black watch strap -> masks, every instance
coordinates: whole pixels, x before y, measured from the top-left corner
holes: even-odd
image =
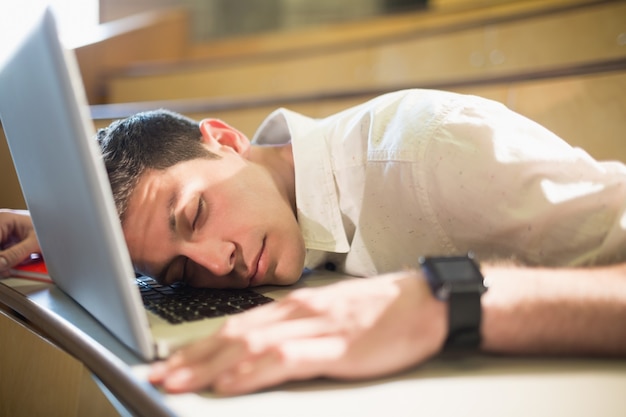
[[[444,350],[450,350],[477,349],[480,345],[481,339],[480,328],[480,324],[482,320],[481,297],[481,293],[477,292],[452,292],[449,297],[448,301],[449,327],[449,333],[444,346]]]
[[[419,262],[435,297],[447,303],[448,315],[448,334],[444,346],[444,350],[470,350],[478,348],[481,342],[481,326],[482,316],[481,297],[486,289],[483,276],[471,253],[466,256],[438,257],[421,257]]]

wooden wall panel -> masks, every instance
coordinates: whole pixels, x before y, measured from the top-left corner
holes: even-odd
[[[563,68],[586,62],[626,57],[626,46],[619,41],[626,19],[626,2],[611,2],[552,14],[482,27],[393,40],[386,43],[374,44],[322,53],[246,61],[168,69],[162,73],[139,73],[122,75],[111,78],[109,85],[109,101],[114,103],[155,100],[222,97],[255,97],[273,95],[319,94],[364,89],[393,89],[401,87],[440,84],[456,84],[479,78],[503,76],[553,68]]]
[[[0,367],[2,374],[0,381],[0,416],[21,417],[44,416],[51,417],[79,417],[83,416],[104,417],[115,417],[120,415],[97,386],[91,375],[80,362],[5,313],[0,309],[0,334],[4,335],[0,348]]]
[[[609,74],[521,84],[513,88],[511,96],[516,110],[549,128],[574,145],[581,147],[598,159],[619,160],[626,162],[626,73]]]
[[[88,40],[82,45],[77,45],[74,49],[80,68],[89,104],[98,104],[106,101],[106,89],[105,84],[108,76],[113,73],[125,70],[133,63],[161,62],[181,59],[186,54],[188,43],[188,14],[181,10],[171,10],[162,12],[150,12],[102,25],[98,29],[99,36],[94,39]]]

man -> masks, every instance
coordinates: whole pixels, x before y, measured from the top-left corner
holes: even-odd
[[[618,324],[626,318],[626,244],[626,168],[620,163],[599,163],[540,126],[489,100],[435,91],[413,90],[389,94],[319,121],[285,110],[278,110],[261,125],[252,145],[242,133],[218,120],[206,119],[199,124],[166,111],[136,115],[98,133],[130,255],[137,270],[167,282],[182,280],[193,286],[237,287],[295,283],[304,268],[328,267],[355,276],[381,276],[316,290],[303,290],[282,301],[230,319],[219,334],[180,351],[164,364],[155,365],[151,380],[175,392],[209,387],[227,394],[248,392],[289,380],[315,377],[362,378],[386,374],[411,366],[454,344],[469,344],[493,353],[531,353],[625,354],[626,331]],[[427,280],[418,260],[421,255],[457,255],[474,251],[490,284],[480,303],[479,293],[467,311],[434,290],[432,267]],[[19,257],[6,251],[0,255],[14,263]],[[562,267],[558,269],[521,268],[520,265]],[[572,268],[613,263],[614,267]],[[6,240],[11,227],[5,224],[2,239]]]

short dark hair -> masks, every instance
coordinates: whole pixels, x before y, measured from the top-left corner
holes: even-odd
[[[123,222],[130,197],[143,173],[148,169],[164,170],[180,162],[198,158],[219,158],[202,145],[200,128],[197,122],[180,114],[167,110],[161,109],[136,114],[125,119],[115,121],[105,128],[100,129],[97,133],[97,140],[100,146],[111,186],[117,211],[121,221]]]

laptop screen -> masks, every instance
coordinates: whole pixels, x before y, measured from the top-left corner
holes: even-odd
[[[77,63],[73,54],[61,45],[52,13],[46,9],[35,21],[0,69],[0,116],[22,189],[49,272],[57,285],[79,303],[124,343],[147,358],[153,357],[153,349],[144,310],[134,279],[134,274],[98,145],[94,138],[95,130],[89,116],[89,111]]]

